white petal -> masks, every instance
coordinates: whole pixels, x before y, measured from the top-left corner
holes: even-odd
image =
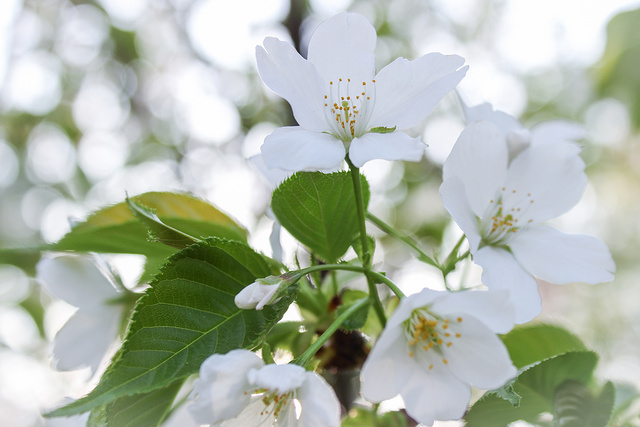
[[[119,294],[115,288],[98,268],[91,258],[87,256],[61,255],[61,256],[41,258],[36,267],[37,278],[44,288],[56,298],[63,300],[76,307],[97,307],[102,305],[110,299],[117,298]]]
[[[371,81],[375,72],[375,59],[374,52],[376,41],[376,34],[375,30],[369,21],[361,15],[354,13],[340,13],[326,20],[319,25],[311,36],[308,51],[308,60],[315,65],[327,86],[330,81],[340,78],[344,80],[348,78],[355,82]]]
[[[465,234],[469,242],[471,252],[475,253],[481,241],[479,230],[478,220],[471,207],[467,198],[465,187],[461,179],[456,176],[451,176],[442,184],[439,190],[444,206],[455,221]]]
[[[439,299],[432,304],[431,308],[434,312],[444,316],[452,316],[452,313],[465,313],[474,317],[480,321],[490,329],[493,333],[506,333],[514,327],[515,315],[508,291],[497,291],[491,290],[489,291],[467,291],[451,293],[447,293],[447,297]]]
[[[319,131],[326,130],[327,126],[324,114],[324,84],[314,65],[302,58],[292,45],[272,37],[267,37],[264,41],[264,48],[259,45],[256,49],[257,67],[260,76],[265,84],[276,93],[288,101],[291,106],[298,124],[308,130]]]
[[[250,309],[261,310],[267,304],[268,304],[279,288],[279,284],[267,285],[255,282],[243,288],[235,297],[234,301],[237,307],[241,309]]]
[[[511,253],[501,248],[488,246],[480,249],[474,256],[474,262],[483,267],[482,279],[483,283],[494,290],[505,290],[509,292],[511,300],[514,306],[515,316],[515,322],[519,324],[528,322],[540,314],[542,309],[537,283],[531,274],[524,270]]]
[[[513,117],[501,111],[495,111],[490,103],[481,104],[473,107],[469,107],[462,102],[463,109],[467,123],[469,124],[480,120],[488,121],[496,125],[505,135],[510,132],[518,131],[524,129],[521,123]]]
[[[364,363],[361,373],[361,391],[364,398],[371,402],[379,402],[396,396],[417,368],[415,360],[409,357],[409,348],[400,326],[390,328],[388,323]]]
[[[553,145],[542,144],[542,145],[533,144],[527,149],[523,151],[514,159],[509,167],[505,185],[507,193],[514,190],[523,195],[527,193],[527,199],[534,200],[529,205],[527,201],[526,220],[531,219],[535,225],[558,216],[572,208],[581,198],[587,182],[587,178],[584,169],[585,165],[578,154],[579,148],[573,143],[560,142]]]
[[[395,160],[400,160],[417,162],[422,159],[426,146],[419,137],[413,138],[402,132],[396,131],[387,134],[375,133],[367,133],[360,137],[353,140],[349,150],[349,158],[356,167],[361,167],[367,162],[374,159]]]
[[[447,181],[454,176],[459,178],[464,184],[466,196],[473,211],[478,217],[482,217],[485,213],[486,208],[495,197],[499,189],[503,186],[507,175],[508,159],[508,148],[503,134],[494,124],[484,121],[480,121],[467,126],[463,131],[454,146],[443,166],[443,181]]]
[[[247,403],[243,405],[239,414],[233,418],[221,422],[217,424],[212,424],[217,427],[260,426],[269,427],[274,426],[295,426],[296,424],[290,422],[290,420],[278,418],[277,424],[272,411],[265,413],[265,406],[262,395],[256,395],[252,397],[250,393],[246,399]],[[286,411],[284,415],[289,415],[293,412],[293,419],[295,422],[295,411],[287,411],[286,407],[281,410]],[[200,424],[210,424],[208,422]],[[289,424],[285,423],[289,421]]]
[[[615,265],[608,248],[601,240],[593,236],[577,234],[566,234],[547,226],[538,226],[519,230],[510,241],[510,247],[515,257],[524,268],[536,277],[555,284],[564,284],[574,282],[584,282],[592,284],[611,281],[614,277]]]
[[[423,424],[430,425],[436,420],[458,420],[465,414],[470,397],[470,387],[456,378],[444,364],[434,364],[434,369],[425,368],[415,371],[403,388],[401,395],[405,403],[407,413],[413,418]]]
[[[465,312],[450,314],[463,319],[461,323],[454,321],[450,322],[450,328],[452,337],[448,338],[451,346],[441,346],[444,357],[448,360],[448,366],[458,379],[477,388],[492,389],[500,387],[516,375],[517,371],[511,362],[509,355],[504,345],[494,332],[479,320]],[[453,337],[453,333],[460,333],[460,338]]]
[[[541,123],[532,128],[531,135],[532,143],[537,145],[540,144],[555,144],[560,142],[575,141],[584,138],[586,135],[585,127],[577,123],[570,122],[559,120]]]
[[[299,127],[281,127],[265,138],[265,141],[261,148],[262,154],[266,165],[272,168],[278,168],[288,171],[305,171],[332,170],[339,167],[345,156],[344,144],[329,134],[308,131]]]
[[[258,155],[251,156],[248,160],[260,173],[266,180],[271,188],[272,189],[276,188],[276,187],[290,176],[292,175],[292,172],[283,170],[278,168],[269,168],[265,163],[262,154],[256,154]]]
[[[298,389],[304,383],[305,377],[304,378],[305,371],[303,367],[293,364],[279,365],[273,364],[269,364],[257,370],[250,370],[248,376],[249,383],[257,388],[263,388],[280,393],[286,393]]]
[[[53,341],[52,352],[56,369],[63,371],[73,370],[85,366],[90,366],[92,374],[97,370],[109,347],[117,337],[122,313],[122,308],[115,306],[106,306],[102,308],[86,309],[79,309],[65,324],[56,335]]]
[[[194,419],[201,424],[215,424],[236,417],[248,405],[251,393],[246,395],[245,391],[251,391],[252,387],[248,382],[247,375],[251,369],[258,369],[264,365],[263,361],[255,354],[247,350],[233,350],[223,355],[215,354],[206,359],[200,367],[200,377],[195,381],[191,398],[192,402],[189,409]]]
[[[278,220],[274,218],[273,223],[272,230],[270,234],[269,240],[272,251],[272,258],[278,262],[283,263],[283,249],[281,241],[281,231],[282,227]]]
[[[432,111],[443,97],[457,86],[466,73],[468,67],[459,68],[464,64],[464,59],[456,55],[443,55],[439,53],[430,53],[412,61],[402,58],[398,58],[381,70],[375,77],[375,105],[369,123],[370,127],[382,126],[387,127],[396,127],[400,130],[408,129],[416,125]]]
[[[301,424],[305,427],[339,427],[341,411],[339,402],[333,390],[326,381],[314,372],[306,372],[304,383],[298,392],[298,398],[302,407],[301,418]]]

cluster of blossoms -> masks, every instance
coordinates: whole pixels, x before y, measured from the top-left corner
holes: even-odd
[[[499,335],[508,332],[516,324],[528,322],[542,312],[536,278],[561,285],[572,282],[598,283],[612,280],[615,266],[606,245],[594,236],[564,234],[543,223],[568,211],[581,199],[587,180],[576,140],[582,136],[579,126],[557,122],[540,125],[529,132],[517,120],[486,105],[470,108],[463,106],[467,123],[444,165],[440,193],[447,210],[465,234],[473,261],[483,268],[482,282],[490,290],[478,291],[442,292],[426,289],[402,299],[366,359],[361,372],[361,395],[374,404],[400,395],[410,416],[423,424],[462,418],[467,409],[472,388],[497,389],[518,374]],[[278,128],[265,139],[258,163],[281,178],[294,171],[335,171],[347,165],[358,168],[373,159],[420,161],[426,147],[420,140],[405,133],[425,118],[445,95],[456,87],[468,71],[461,57],[431,53],[412,61],[400,58],[375,73],[375,54],[376,30],[363,16],[344,12],[320,24],[310,40],[307,59],[302,58],[291,44],[269,37],[257,49],[258,72],[266,85],[289,102],[299,126]],[[340,426],[340,406],[332,389],[320,376],[294,364],[268,364],[249,350],[234,350],[224,355],[214,354],[203,363],[192,394],[191,413],[198,423],[216,425]],[[63,276],[72,284],[77,280],[98,285],[100,290],[84,300],[101,307],[118,293],[94,268],[75,258],[44,260],[38,269],[42,280],[55,296]],[[248,286],[234,298],[238,308],[259,310],[278,301],[280,292],[291,283],[269,276]],[[70,294],[59,295],[80,308],[56,339],[72,349],[65,332],[79,322],[96,322]],[[119,314],[104,309],[104,318],[117,318]],[[112,320],[101,325],[113,327]]]
[[[565,123],[548,123],[528,132],[517,120],[486,105],[471,108],[464,107],[468,124],[444,165],[441,193],[446,208],[466,235],[474,261],[483,268],[482,281],[491,291],[438,292],[427,289],[401,300],[365,362],[361,374],[362,397],[374,404],[401,395],[408,414],[423,424],[462,418],[468,406],[471,386],[483,389],[498,389],[518,373],[497,334],[508,332],[514,324],[528,322],[542,311],[535,277],[558,284],[578,281],[596,283],[612,280],[615,267],[607,248],[597,237],[564,234],[542,223],[573,208],[582,195],[587,181],[576,140],[582,136],[579,127]],[[261,157],[269,168],[287,171],[339,170],[344,161],[358,168],[371,159],[418,161],[422,158],[425,144],[403,132],[419,123],[464,76],[463,58],[432,53],[411,62],[401,57],[375,74],[374,62],[375,30],[363,16],[345,12],[322,23],[310,39],[308,59],[303,59],[290,44],[268,37],[257,50],[258,70],[266,85],[289,102],[300,126],[279,128],[265,139]],[[271,300],[279,285],[262,282],[248,286],[235,300],[239,307],[260,309]]]

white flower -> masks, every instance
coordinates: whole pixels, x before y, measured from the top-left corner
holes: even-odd
[[[231,351],[225,355],[215,354],[206,359],[201,366],[199,379],[195,380],[190,409],[193,417],[198,423],[224,427],[241,426],[265,426],[336,427],[340,425],[340,406],[332,389],[320,376],[297,365],[267,365],[255,354],[247,350],[240,349]]]
[[[54,257],[43,257],[36,266],[37,279],[44,288],[55,297],[79,308],[54,337],[52,352],[56,368],[63,371],[76,369],[89,365],[92,373],[96,371],[109,347],[117,337],[123,310],[121,305],[109,303],[121,295],[107,278],[98,268],[90,257],[63,255]]]
[[[234,301],[237,307],[241,309],[252,309],[261,310],[266,305],[276,303],[281,298],[271,301],[283,281],[279,277],[270,276],[266,278],[258,279],[254,282],[244,288],[235,296]]]
[[[452,420],[461,418],[464,414],[470,398],[470,386],[486,389],[498,388],[516,375],[516,371],[502,342],[495,334],[507,332],[513,325],[513,311],[506,293],[475,291],[448,293],[425,289],[419,293],[404,298],[391,317],[364,364],[361,375],[363,397],[372,402],[380,402],[400,395],[404,401],[407,413],[420,423],[430,425],[436,420]]]
[[[464,61],[461,57],[431,53],[412,61],[400,57],[385,67],[376,76],[374,51],[376,40],[376,30],[363,16],[353,13],[341,13],[321,23],[310,38],[307,60],[303,59],[291,44],[269,37],[264,40],[264,48],[258,45],[256,53],[259,74],[267,86],[289,102],[299,126],[279,128],[266,138],[262,148],[265,163],[270,167],[292,171],[337,169],[342,163],[348,149],[350,161],[358,168],[371,159],[419,161],[422,157],[425,146],[421,141],[402,132],[416,125],[430,113],[444,95],[453,89],[465,75],[467,67],[460,68]]]
[[[490,108],[484,107],[484,119],[472,123],[463,131],[444,165],[443,182],[440,191],[445,207],[467,236],[475,262],[483,268],[482,282],[492,288],[509,290],[516,309],[516,323],[528,322],[540,313],[541,305],[535,277],[553,283],[587,282],[593,284],[612,280],[615,266],[609,251],[602,241],[592,236],[564,234],[542,223],[569,211],[580,199],[587,183],[584,163],[579,155],[580,148],[571,139],[579,136],[575,125],[554,122],[534,128],[529,137],[519,128],[506,126]]]
[[[265,163],[262,154],[257,154],[248,159],[251,164],[259,171],[261,175],[267,182],[271,191],[272,191],[277,187],[293,173],[277,168],[269,168]],[[266,212],[266,216],[273,220],[272,232],[269,239],[272,251],[272,258],[279,262],[283,263],[283,250],[281,242],[281,225],[275,216],[270,205]]]

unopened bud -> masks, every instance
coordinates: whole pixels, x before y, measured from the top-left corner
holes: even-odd
[[[280,298],[273,298],[281,284],[285,282],[280,276],[269,276],[268,277],[259,279],[247,286],[237,294],[234,300],[237,307],[243,309],[253,309],[260,310],[266,305],[274,304],[280,300]]]

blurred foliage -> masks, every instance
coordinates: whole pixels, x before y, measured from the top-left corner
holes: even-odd
[[[595,70],[597,88],[600,96],[611,96],[619,99],[629,106],[635,128],[640,130],[640,72],[640,33],[637,26],[640,21],[640,8],[619,14],[610,21],[607,27],[607,42],[605,51]]]

